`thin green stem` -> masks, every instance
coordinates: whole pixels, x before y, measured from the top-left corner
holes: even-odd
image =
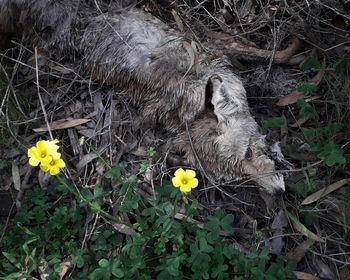
[[[57,178],[61,184],[66,189],[75,196],[82,201],[92,209],[99,214],[109,219],[118,224],[121,224],[130,227],[132,227],[132,225],[125,222],[117,218],[105,211],[99,207],[98,207],[89,201],[85,198],[78,192],[71,188],[64,179],[58,176],[57,177]]]

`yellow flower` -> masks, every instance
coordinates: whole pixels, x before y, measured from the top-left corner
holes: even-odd
[[[59,147],[57,144],[60,141],[56,140],[49,141],[45,140],[42,140],[37,142],[36,146],[32,147],[28,150],[29,164],[32,166],[38,166],[40,162],[41,163],[45,164],[51,160],[50,156],[54,154],[56,158],[57,156],[57,151]]]
[[[176,187],[180,187],[180,191],[185,192],[190,192],[191,190],[192,189],[197,187],[198,185],[198,179],[194,177],[196,176],[196,172],[188,169],[186,170],[180,168],[178,169],[177,169],[174,175],[176,176],[172,178],[172,184]]]
[[[49,172],[51,176],[56,175],[61,171],[59,170],[65,167],[65,163],[61,158],[60,159],[61,155],[60,153],[55,153],[49,156],[50,160],[44,163],[43,162],[40,164],[40,168],[45,172]]]

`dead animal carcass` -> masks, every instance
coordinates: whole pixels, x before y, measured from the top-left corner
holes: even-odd
[[[272,194],[282,193],[285,189],[283,176],[275,171],[275,163],[266,156],[266,145],[263,136],[259,133],[257,124],[249,112],[245,90],[239,78],[233,73],[226,56],[209,61],[205,54],[198,54],[194,64],[189,52],[193,46],[178,33],[153,16],[139,9],[119,10],[110,6],[103,11],[94,0],[89,6],[89,1],[23,0],[2,0],[0,6],[1,25],[16,31],[21,34],[26,45],[39,47],[48,51],[54,59],[75,59],[84,64],[84,72],[90,74],[95,81],[120,87],[128,91],[134,103],[138,106],[144,119],[154,124],[158,124],[177,135],[175,142],[177,148],[185,152],[188,159],[193,166],[201,166],[209,176],[215,179],[230,180],[246,174],[265,191]]]

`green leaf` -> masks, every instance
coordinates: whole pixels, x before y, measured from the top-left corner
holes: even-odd
[[[8,280],[23,279],[20,277],[24,275],[23,274],[19,272],[15,272],[13,273],[12,273],[4,277],[0,277],[0,279]]]
[[[84,266],[85,262],[83,256],[80,254],[75,254],[77,255],[73,255],[72,262],[72,264],[77,266],[78,268],[82,268]]]
[[[17,261],[15,257],[14,257],[10,254],[6,252],[2,252],[2,253],[8,260],[9,261],[19,269],[20,269],[20,265],[18,261]]]
[[[288,211],[286,209],[285,211],[287,215],[294,225],[295,229],[307,237],[316,241],[320,242],[324,242],[324,240],[317,235],[312,232],[308,229],[293,215]]]
[[[209,253],[213,251],[213,247],[208,244],[206,238],[203,236],[202,235],[199,239],[199,249],[200,251],[205,253]]]
[[[125,174],[126,170],[127,164],[126,162],[122,162],[118,164],[109,168],[105,174],[106,179],[107,178],[111,178],[120,179],[120,178],[122,174]]]
[[[156,151],[155,147],[149,147],[147,153],[149,157],[151,157],[155,156],[156,152]]]
[[[314,93],[317,91],[317,85],[311,82],[306,82],[308,83],[304,83],[300,85],[300,86],[296,89],[300,92],[305,94],[306,95]]]
[[[315,190],[316,186],[316,182],[311,178],[310,179],[302,180],[300,180],[292,186],[292,191],[296,193],[298,195],[304,197]]]
[[[234,220],[234,216],[231,214],[227,214],[229,215],[225,215],[225,217],[221,219],[220,224],[222,228],[225,232],[229,234],[233,234],[234,232],[234,230],[232,226]]]
[[[10,165],[11,164],[7,161],[5,160],[1,160],[0,158],[0,170],[5,168],[6,167]]]
[[[314,107],[309,103],[304,100],[305,99],[301,99],[297,101],[297,105],[299,109],[299,116],[302,117],[310,117],[317,116],[317,112],[316,112]]]
[[[109,261],[106,259],[101,259],[98,263],[100,267],[105,268],[109,266]]]
[[[305,71],[313,69],[320,69],[321,67],[320,63],[315,57],[309,56],[302,62],[301,62],[299,66],[301,70]]]
[[[220,222],[218,218],[214,217],[210,216],[212,217],[209,217],[207,222],[204,223],[204,227],[210,232],[207,235],[207,239],[211,242],[215,240],[219,237],[220,229]]]
[[[126,178],[124,182],[126,184],[130,187],[135,187],[137,183],[137,176],[135,175],[131,175],[131,176]]]
[[[95,212],[95,213],[100,211],[101,210],[101,206],[99,202],[95,201],[96,202],[92,202],[91,206],[92,204],[92,211]]]
[[[262,131],[265,135],[269,129],[274,129],[279,128],[286,123],[286,120],[284,116],[280,117],[272,117],[267,119],[263,121],[262,126]]]
[[[98,268],[93,271],[93,272],[89,274],[88,279],[93,280],[106,279],[110,279],[110,272],[104,268]]]
[[[118,278],[122,278],[124,277],[124,273],[122,269],[120,267],[120,261],[116,260],[112,260],[111,271],[112,274]]]
[[[94,188],[94,199],[97,199],[102,197],[106,194],[105,193],[103,190],[103,186],[99,185],[96,185]]]
[[[92,193],[89,189],[85,188],[81,191],[82,196],[88,201],[90,202],[92,201],[94,197]]]
[[[342,164],[346,163],[346,160],[344,156],[343,157],[343,152],[340,147],[336,144],[332,142],[331,142],[326,145],[323,148],[322,152],[318,153],[317,156],[322,159],[323,158],[324,159],[324,163],[328,166],[333,166],[336,164]]]
[[[228,270],[228,265],[224,264],[220,264],[222,265],[219,265],[213,269],[212,277],[220,280],[223,279],[227,279],[225,278],[229,275],[228,274],[224,272]]]
[[[336,73],[341,74],[345,74],[350,73],[350,60],[348,59],[342,59],[334,64],[334,66]]]

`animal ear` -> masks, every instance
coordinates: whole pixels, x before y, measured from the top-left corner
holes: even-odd
[[[205,102],[206,108],[214,110],[214,106],[212,101],[215,94],[219,91],[222,86],[223,81],[221,77],[220,76],[215,74],[208,79],[206,86],[206,93]]]
[[[220,76],[216,74],[211,76],[208,80],[206,87],[206,98],[205,102],[206,108],[214,112],[219,122],[226,122],[230,120],[235,113],[245,110],[247,110],[248,112],[245,90],[242,83],[239,78],[232,74],[229,74]]]
[[[212,101],[215,94],[216,93],[219,91],[223,82],[222,78],[218,75],[214,75],[210,77],[207,82],[206,87],[205,94],[206,92],[205,101],[205,107],[211,111],[214,112],[215,108],[213,103]]]
[[[212,75],[208,80],[206,87],[205,105],[206,109],[214,113],[218,122],[218,124],[216,130],[219,135],[220,135],[224,132],[225,128],[225,126],[223,122],[219,122],[219,120],[214,103],[214,98],[216,94],[217,96],[222,86],[223,81],[221,77],[218,75]]]

